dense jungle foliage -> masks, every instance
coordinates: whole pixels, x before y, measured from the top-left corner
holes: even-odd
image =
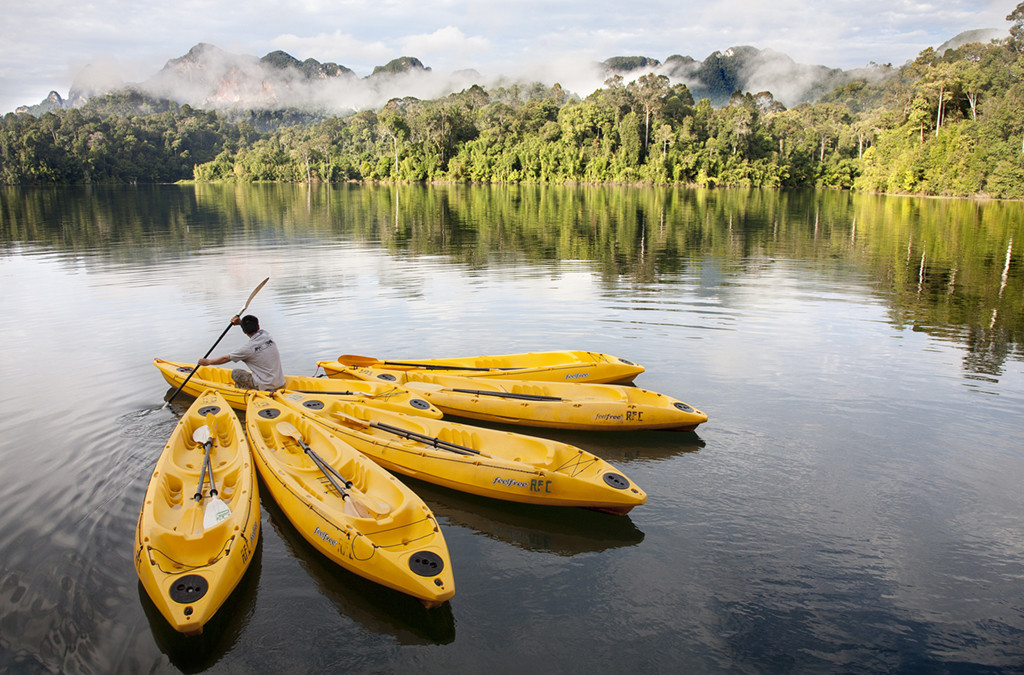
[[[253,182],[428,181],[538,183],[630,183],[723,186],[839,188],[896,193],[1024,198],[1024,2],[1008,18],[1013,24],[1010,39],[988,44],[973,43],[939,54],[930,48],[882,82],[856,81],[811,103],[786,109],[767,92],[734,94],[728,105],[715,109],[706,98],[695,102],[686,86],[652,72],[628,83],[616,75],[583,100],[556,85],[511,86],[489,90],[476,86],[437,100],[394,99],[382,108],[341,117],[312,116],[294,111],[228,113],[200,110],[126,91],[94,99],[84,107],[34,116],[7,114],[0,125],[0,184],[52,184],[111,182],[232,181]]]

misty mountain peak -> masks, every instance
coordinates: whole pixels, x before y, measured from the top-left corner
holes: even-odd
[[[394,59],[384,66],[376,66],[370,76],[371,78],[382,75],[395,75],[418,71],[427,72],[431,70],[430,68],[425,66],[418,58],[412,57],[405,56]]]
[[[616,56],[606,60],[602,63],[606,70],[611,72],[626,73],[643,69],[653,69],[658,68],[661,64],[659,60],[644,56]]]
[[[744,45],[730,47],[720,54],[725,58],[742,59],[756,58],[762,51],[752,46]]]
[[[225,52],[214,45],[201,42],[192,47],[185,55],[168,60],[164,68],[186,67],[194,65],[201,65],[213,58],[222,58]]]
[[[212,44],[200,42],[182,56],[168,60],[160,71],[140,83],[126,83],[116,78],[117,71],[100,63],[79,72],[63,107],[83,105],[89,98],[128,87],[150,96],[206,109],[277,110],[291,108],[326,114],[342,114],[379,107],[391,99],[410,96],[421,99],[439,98],[484,80],[477,71],[463,70],[445,74],[435,73],[416,57],[402,56],[374,69],[371,75],[359,79],[351,69],[335,63],[322,63],[310,57],[302,61],[279,49],[260,57],[227,52]],[[733,92],[771,92],[775,101],[787,106],[811,101],[857,78],[878,81],[895,71],[889,66],[848,71],[798,63],[785,54],[738,44],[699,61],[676,53],[663,61],[642,55],[612,57],[600,63],[587,63],[587,74],[575,86],[592,89],[573,89],[574,93],[588,94],[600,86],[610,73],[622,73],[625,80],[652,72],[669,77],[674,83],[686,85],[696,101],[706,97],[715,106],[727,105]],[[502,75],[496,82],[514,81]]]
[[[54,91],[50,91],[46,98],[39,104],[32,106],[20,106],[13,111],[18,114],[22,114],[26,113],[38,116],[55,110],[59,110],[65,108],[65,102],[58,92]]]
[[[966,44],[977,42],[986,43],[993,40],[1004,39],[1010,35],[1007,29],[996,29],[990,28],[988,29],[978,29],[966,31],[961,33],[940,45],[934,51],[939,55],[944,54],[947,50],[959,48]]]
[[[280,49],[269,53],[259,60],[262,64],[278,71],[293,71],[300,74],[304,78],[312,80],[343,76],[354,76],[354,72],[350,69],[335,63],[323,63],[311,58],[301,61]]]

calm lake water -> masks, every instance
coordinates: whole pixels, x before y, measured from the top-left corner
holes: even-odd
[[[0,191],[0,318],[4,321],[0,397],[0,671],[9,672],[653,672],[988,672],[1024,670],[1024,204],[880,197],[841,193],[539,187],[442,187],[164,186]],[[153,464],[189,398],[161,410],[168,389],[151,359],[196,360],[207,351],[258,282],[271,280],[249,307],[281,344],[286,372],[311,376],[316,362],[345,353],[407,358],[579,349],[611,353],[645,365],[635,384],[683,399],[711,416],[695,433],[576,433],[518,429],[576,444],[612,462],[648,492],[650,501],[624,517],[485,500],[409,480],[440,520],[452,557],[457,595],[436,611],[340,570],[304,543],[263,489],[260,547],[242,584],[200,639],[173,634],[142,591],[132,564],[134,527]],[[234,330],[215,351],[224,354],[244,339]]]

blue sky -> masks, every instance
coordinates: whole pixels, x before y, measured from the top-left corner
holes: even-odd
[[[259,56],[280,48],[298,58],[341,63],[363,76],[397,56],[416,56],[438,73],[473,67],[485,75],[510,74],[545,80],[579,63],[623,55],[645,55],[662,60],[675,53],[701,60],[714,51],[742,44],[784,52],[799,62],[848,69],[874,62],[898,65],[968,29],[1009,27],[1005,19],[1018,1],[916,0],[704,0],[650,0],[642,4],[603,0],[501,0],[450,0],[439,2],[427,0],[252,0],[246,3],[206,0],[147,3],[118,0],[6,2],[0,27],[0,115],[21,105],[38,103],[53,89],[65,97],[77,72],[86,65],[103,67],[126,81],[143,80],[199,42],[209,42],[229,52]]]

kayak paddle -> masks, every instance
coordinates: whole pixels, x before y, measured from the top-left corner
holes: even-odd
[[[214,526],[230,516],[230,509],[226,502],[219,498],[214,479],[211,459],[210,459],[213,442],[209,425],[213,424],[212,414],[208,416],[208,425],[197,428],[193,435],[193,440],[203,443],[206,448],[199,488],[195,497],[196,501],[202,500],[202,490],[203,480],[202,475],[208,474],[211,487],[209,493],[210,498],[205,505],[203,523],[204,530]]]
[[[337,361],[344,365],[361,367],[378,366],[397,366],[413,368],[419,368],[435,370],[460,370],[477,371],[500,370],[515,370],[518,368],[494,368],[459,366],[451,365],[404,362],[398,362],[381,360],[373,357],[346,354],[338,357]]]
[[[495,459],[490,455],[473,448],[443,440],[439,438],[397,427],[387,424],[363,420],[341,412],[330,412],[331,416],[336,418],[345,423],[363,428],[372,427],[425,445],[463,455],[475,455]]]
[[[167,400],[161,409],[166,408],[180,392],[198,369],[200,367],[197,365]],[[269,277],[267,277],[253,290],[242,309],[234,316],[240,316],[244,313],[255,296],[269,281]],[[229,323],[220,336],[202,358],[208,358],[212,352],[234,324],[229,321]]]
[[[311,459],[342,497],[346,515],[364,518],[371,517],[376,518],[386,514],[390,511],[390,507],[381,503],[375,513],[366,503],[355,498],[354,493],[359,492],[363,498],[368,498],[365,494],[357,490],[350,481],[341,476],[337,471],[322,459],[303,439],[302,435],[295,426],[287,422],[281,422],[276,425],[278,430],[282,435],[294,439]],[[342,481],[344,488],[338,481]]]

